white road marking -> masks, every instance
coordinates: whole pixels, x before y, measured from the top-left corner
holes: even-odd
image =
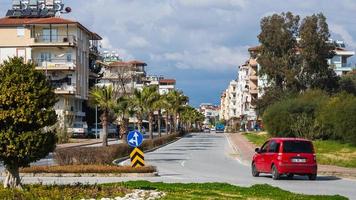
[[[185,167],[185,161],[182,161],[181,164],[182,167]]]

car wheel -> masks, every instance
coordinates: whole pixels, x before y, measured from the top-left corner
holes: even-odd
[[[287,175],[288,180],[289,179],[293,179],[294,175],[294,174],[291,173]]]
[[[258,172],[256,167],[254,162],[252,165],[252,176],[254,177],[258,177],[259,176],[259,172]]]
[[[274,164],[272,167],[272,176],[273,180],[279,180],[280,179],[280,175],[278,171],[278,170]]]
[[[317,174],[309,174],[308,176],[309,180],[316,180],[317,176]]]

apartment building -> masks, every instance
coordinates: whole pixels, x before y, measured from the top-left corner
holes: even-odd
[[[146,75],[145,67],[148,65],[142,61],[134,60],[126,62],[119,60],[115,61],[112,56],[109,62],[104,57],[104,63],[102,63],[104,67],[103,72],[103,76],[97,86],[103,86],[112,85],[116,88],[118,88],[121,92],[131,94],[129,93],[133,93],[134,89],[143,87],[144,82],[143,82]]]
[[[205,119],[203,124],[206,126],[211,125],[215,126],[215,122],[216,124],[219,118],[220,110],[220,106],[215,105],[208,103],[204,103],[200,105],[199,110],[205,117]]]
[[[346,49],[346,46],[344,41],[335,41],[336,46],[337,46],[334,52],[335,54],[333,58],[328,60],[328,65],[329,63],[330,67],[334,69],[335,73],[339,76],[345,75],[346,74],[354,69],[356,69],[356,65],[351,63],[348,63],[348,58],[349,58],[355,55],[355,51],[351,51]]]
[[[159,76],[152,75],[145,77],[143,80],[143,84],[141,88],[137,88],[142,90],[143,86],[157,85],[159,92],[161,95],[166,94],[170,91],[172,91],[176,89],[176,80],[174,79],[167,79],[162,76]]]
[[[36,69],[41,71],[46,74],[54,87],[59,100],[55,106],[55,109],[61,121],[66,117],[70,118],[73,123],[83,123],[83,120],[86,115],[83,111],[83,104],[88,99],[89,69],[89,58],[90,54],[97,54],[97,41],[103,39],[97,34],[92,32],[87,28],[78,22],[58,17],[50,17],[16,18],[6,17],[0,19],[0,62],[2,62],[10,57],[21,57],[27,62],[32,62],[36,65]]]
[[[237,92],[238,82],[235,80],[234,80],[230,82],[228,87],[225,91],[221,96],[221,103],[220,108],[221,106],[220,115],[220,119],[228,121],[233,118],[237,118],[240,117],[238,112],[237,101]]]

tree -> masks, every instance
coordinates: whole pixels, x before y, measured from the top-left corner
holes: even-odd
[[[337,90],[338,83],[338,79],[332,68],[330,68],[328,64],[327,59],[331,59],[334,55],[335,45],[329,41],[330,35],[327,22],[325,16],[320,13],[320,14],[309,16],[303,19],[299,29],[300,40],[298,44],[300,50],[300,54],[302,61],[300,72],[298,74],[298,78],[299,82],[302,87],[302,90],[311,89],[321,89],[330,93]]]
[[[276,87],[283,90],[288,89],[298,90],[300,87],[296,79],[300,66],[300,59],[297,53],[297,40],[299,23],[300,17],[288,12],[289,13],[282,13],[281,15],[275,14],[271,16],[265,17],[261,20],[261,32],[258,37],[261,44],[260,49],[260,54],[258,58],[258,61],[261,66],[260,75],[262,76],[266,76],[270,86]]]
[[[149,115],[148,116],[149,126],[149,131],[150,139],[153,139],[153,126],[154,114],[154,110],[155,112],[157,107],[156,103],[159,101],[160,95],[159,95],[157,86],[147,86],[149,87],[144,87],[142,91],[142,96],[144,100],[144,106],[143,106],[145,114]]]
[[[110,112],[114,109],[116,103],[117,97],[117,93],[116,89],[112,86],[108,86],[98,87],[92,89],[90,93],[89,100],[89,102],[93,107],[96,106],[103,112],[102,119],[103,132],[101,133],[101,137],[103,141],[103,146],[108,146],[108,140],[107,142],[108,134],[108,128],[109,116]]]
[[[356,70],[353,70],[353,71],[349,73],[342,77],[341,78],[339,82],[340,90],[351,94],[356,95]]]
[[[167,99],[170,105],[170,109],[168,110],[171,110],[173,114],[173,131],[177,132],[177,124],[179,124],[178,119],[179,111],[181,110],[182,106],[186,104],[188,101],[189,100],[188,97],[183,94],[183,92],[175,90],[171,91],[167,94]]]
[[[120,136],[122,139],[122,140],[126,142],[126,135],[128,131],[129,119],[130,117],[134,115],[134,109],[132,103],[131,105],[131,101],[130,97],[126,96],[121,96],[123,97],[118,98],[115,106],[114,109],[115,114],[118,116],[121,123],[120,124]]]
[[[164,109],[164,108],[169,106],[167,106],[168,102],[166,100],[165,95],[159,95],[159,97],[157,101],[153,104],[154,109],[158,111],[158,118],[157,122],[158,128],[158,133],[159,137],[162,137],[162,133],[161,129],[162,123],[162,109]],[[167,130],[167,127],[166,128]]]
[[[135,89],[132,96],[131,102],[134,109],[134,112],[137,119],[137,126],[139,131],[141,131],[142,124],[143,118],[145,114],[145,98],[143,95],[142,91]]]
[[[4,188],[21,188],[21,181],[19,175],[19,168],[29,166],[29,164],[43,158],[55,149],[55,135],[54,131],[50,131],[48,127],[52,126],[57,122],[57,117],[53,108],[57,100],[52,87],[43,73],[36,71],[33,64],[24,64],[23,58],[11,58],[0,66],[0,160],[4,162],[6,175],[4,182]]]

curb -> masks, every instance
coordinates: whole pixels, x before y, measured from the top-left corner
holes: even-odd
[[[122,173],[118,174],[114,173],[20,173],[20,176],[23,177],[154,177],[158,176],[158,173],[156,172],[152,172],[154,173]]]
[[[101,142],[96,142],[92,143],[82,144],[75,146],[64,147],[58,148],[58,150],[65,149],[74,148],[87,146],[91,145],[102,144],[102,140]],[[111,140],[114,141],[116,140]],[[109,143],[109,140],[108,141]],[[57,151],[57,148],[56,149]]]
[[[176,142],[186,136],[182,136],[184,137],[177,137],[176,139],[169,142],[160,146],[152,148],[153,149],[145,150],[144,153],[149,153],[157,150],[161,148]],[[120,165],[118,164],[124,161],[129,159],[130,157],[131,156],[128,156],[120,158],[114,160],[112,163],[115,165]]]

